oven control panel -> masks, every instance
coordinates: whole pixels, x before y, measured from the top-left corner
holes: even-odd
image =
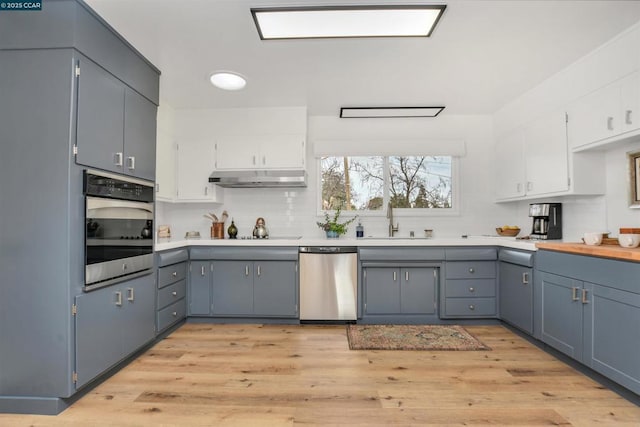
[[[153,202],[154,188],[152,183],[147,183],[137,180],[124,177],[115,176],[111,174],[94,172],[95,171],[84,171],[84,194],[91,196],[145,202]]]

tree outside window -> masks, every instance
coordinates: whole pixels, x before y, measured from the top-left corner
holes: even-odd
[[[393,156],[387,157],[373,156],[371,157],[325,157],[321,158],[322,204],[323,210],[332,210],[339,206],[344,210],[382,210],[387,199],[394,208],[423,209],[452,209],[452,156]]]

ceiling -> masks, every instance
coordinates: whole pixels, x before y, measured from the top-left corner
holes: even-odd
[[[310,115],[337,115],[342,106],[447,106],[443,114],[491,114],[510,101],[640,20],[640,1],[589,0],[585,1],[519,0],[447,0],[445,12],[431,38],[282,40],[264,41],[259,39],[249,8],[254,7],[305,5],[363,4],[363,1],[288,0],[84,0],[93,8],[161,71],[161,100],[174,108],[209,108],[307,106]],[[214,88],[208,81],[209,74],[216,70],[233,70],[247,77],[248,83],[243,91],[229,92]],[[368,3],[428,4],[437,2],[374,0]]]

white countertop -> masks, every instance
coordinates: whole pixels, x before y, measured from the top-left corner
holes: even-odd
[[[156,242],[155,250],[159,251],[187,247],[218,246],[357,246],[361,247],[420,246],[496,246],[535,251],[537,250],[535,246],[536,241],[528,240],[517,240],[512,237],[469,236],[468,238],[436,238],[430,239],[418,238],[414,239],[408,238],[364,238],[360,239],[352,238],[329,239],[325,238],[275,239],[212,239],[208,238],[192,239],[162,239]]]

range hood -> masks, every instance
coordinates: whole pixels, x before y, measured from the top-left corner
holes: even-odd
[[[307,176],[306,171],[300,169],[296,170],[286,170],[265,169],[261,170],[236,170],[214,171],[209,178],[209,182],[214,183],[222,187],[233,188],[269,188],[273,187],[280,188],[307,187],[306,180]]]

